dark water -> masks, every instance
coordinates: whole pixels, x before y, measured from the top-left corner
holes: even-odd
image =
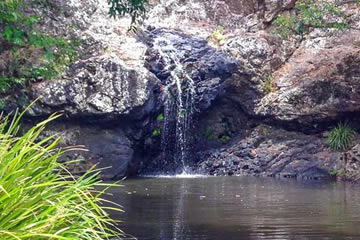
[[[268,178],[240,177],[213,177],[209,178],[146,178],[123,181],[124,187],[113,192],[116,201],[123,205],[127,212],[113,216],[124,221],[120,227],[127,233],[135,236],[140,240],[150,239],[159,240],[215,240],[282,239],[360,239],[360,186],[340,183],[301,182],[293,180],[280,180]]]

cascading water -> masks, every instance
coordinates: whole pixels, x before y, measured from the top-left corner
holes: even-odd
[[[154,43],[154,49],[158,52],[165,67],[164,70],[170,74],[165,85],[163,90],[164,98],[164,124],[162,132],[162,141],[161,146],[164,161],[175,161],[177,166],[182,166],[179,170],[183,173],[187,173],[187,161],[189,156],[191,127],[194,113],[195,87],[194,81],[186,71],[187,65],[182,63],[177,49],[173,46],[172,42],[165,38],[157,38]]]
[[[160,88],[154,89],[159,104],[157,110],[164,110],[157,116],[156,121],[149,123],[153,134],[149,143],[150,156],[154,156],[153,160],[145,163],[142,172],[180,176],[188,176],[194,173],[193,167],[198,159],[197,151],[203,147],[201,137],[204,130],[197,120],[201,118],[206,110],[210,108],[217,98],[225,92],[223,82],[238,70],[237,63],[224,52],[220,51],[209,45],[206,40],[174,30],[149,28],[138,39],[148,45],[145,61],[145,67],[155,75],[161,83]],[[161,138],[157,135],[161,132]]]

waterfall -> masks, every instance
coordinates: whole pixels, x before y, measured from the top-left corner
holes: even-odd
[[[164,123],[162,131],[161,144],[161,148],[164,161],[175,161],[176,166],[181,166],[181,173],[187,173],[187,161],[189,157],[191,128],[192,124],[194,111],[195,85],[193,80],[186,71],[188,66],[182,62],[181,56],[170,40],[160,37],[155,40],[154,44],[154,48],[160,56],[159,61],[162,60],[165,67],[164,71],[169,73],[169,76],[165,82],[163,91],[164,97]]]

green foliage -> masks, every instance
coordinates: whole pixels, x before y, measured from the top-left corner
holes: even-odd
[[[56,5],[49,0],[0,0],[0,55],[2,59],[0,59],[0,93],[8,90],[14,87],[25,87],[29,82],[53,78],[58,75],[79,56],[78,50],[79,42],[74,39],[67,39],[59,37],[55,37],[42,33],[36,27],[36,23],[40,20],[40,16],[25,14],[25,9],[30,7],[45,8],[56,8]],[[148,0],[108,0],[110,7],[109,15],[113,17],[129,14],[132,20],[131,29],[136,30],[135,23],[138,23],[145,12],[145,6]]]
[[[136,31],[136,27],[135,24],[140,23],[142,18],[145,14],[146,10],[146,5],[148,4],[148,0],[108,0],[109,6],[110,4],[110,9],[109,13],[111,17],[123,16],[128,14],[131,18],[131,26],[129,30],[131,30]]]
[[[214,133],[212,129],[208,128],[206,128],[203,134],[205,138],[207,138],[209,140],[213,140],[214,138]]]
[[[183,118],[184,116],[185,118],[186,113],[186,109],[180,109],[179,114],[179,116]]]
[[[264,90],[268,93],[273,92],[274,90],[272,84],[273,77],[271,75],[267,77],[265,81],[264,88]]]
[[[0,46],[0,54],[5,58],[3,64],[7,69],[0,71],[0,92],[6,91],[15,86],[23,86],[30,81],[53,78],[63,71],[65,67],[74,61],[78,55],[77,47],[79,46],[79,41],[70,40],[59,37],[53,37],[42,33],[34,26],[39,20],[39,16],[25,14],[23,9],[32,5],[42,3],[42,7],[45,1],[36,0],[30,1],[18,0],[0,1]]]
[[[220,46],[220,42],[226,39],[226,36],[224,34],[224,29],[225,31],[224,27],[220,26],[218,26],[216,30],[207,38],[207,40],[212,42],[217,45]]]
[[[331,149],[340,151],[344,151],[348,149],[351,145],[355,134],[354,128],[353,130],[347,123],[339,123],[337,127],[330,131],[328,138],[328,143]]]
[[[300,0],[296,2],[296,15],[294,16],[290,15],[286,16],[279,16],[275,19],[273,23],[277,26],[275,32],[279,34],[282,38],[287,39],[294,37],[297,39],[302,39],[306,35],[310,33],[314,29],[320,29],[324,31],[328,31],[331,29],[342,30],[346,29],[349,25],[349,21],[340,6],[339,1],[335,0],[326,1],[324,0]]]
[[[346,176],[346,171],[344,169],[338,170],[332,169],[334,170],[331,170],[328,172],[330,176],[334,177],[345,178]]]
[[[5,103],[1,98],[0,100],[0,109],[4,109],[6,107]]]
[[[21,115],[16,115],[11,122],[8,118],[1,118],[0,125],[0,240],[7,240],[19,239],[24,240],[39,240],[52,239],[75,240],[118,239],[120,234],[115,229],[115,221],[111,219],[105,210],[109,209],[119,211],[121,209],[101,206],[106,201],[101,199],[104,192],[111,184],[103,184],[98,180],[99,172],[91,169],[82,176],[76,179],[66,170],[66,165],[60,164],[57,160],[65,151],[57,148],[59,140],[53,136],[42,139],[38,138],[48,122],[59,116],[54,116],[36,125],[17,138]],[[105,190],[100,192],[95,190],[94,186],[106,186]]]
[[[157,117],[156,120],[159,121],[163,121],[164,120],[164,116],[161,112]]]
[[[328,172],[330,176],[337,176],[338,172],[337,170],[331,170]]]
[[[154,129],[152,133],[152,136],[155,137],[161,135],[161,133],[160,129]]]
[[[230,141],[231,140],[231,136],[225,135],[224,135],[218,140],[222,143],[226,143]]]

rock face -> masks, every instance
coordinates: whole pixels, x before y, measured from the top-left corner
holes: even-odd
[[[312,179],[329,178],[329,172],[336,167],[341,154],[335,154],[326,148],[324,143],[325,139],[320,137],[312,136],[308,136],[300,133],[290,132],[280,129],[263,125],[259,126],[250,130],[247,136],[239,139],[234,139],[227,145],[223,148],[199,153],[199,158],[204,159],[200,164],[194,168],[202,173],[209,173],[216,176],[223,175],[239,175],[243,174],[292,178],[303,178]]]
[[[91,167],[96,164],[98,168],[104,168],[102,171],[102,177],[106,179],[113,179],[117,177],[121,177],[127,175],[130,171],[135,171],[137,162],[135,160],[137,157],[134,151],[134,145],[132,140],[127,136],[125,131],[121,126],[113,125],[111,127],[107,126],[97,126],[85,124],[81,122],[60,122],[49,125],[45,132],[46,135],[60,134],[61,139],[61,146],[77,146],[76,149],[83,149],[85,150],[68,151],[59,159],[64,162],[75,159],[80,161],[70,165],[70,168],[74,174],[81,174]]]
[[[53,81],[45,81],[32,85],[31,92],[35,97],[40,97],[39,101],[32,109],[30,113],[35,116],[49,114],[56,110],[60,110],[70,117],[102,117],[108,119],[113,119],[119,116],[128,116],[136,119],[140,119],[154,108],[154,91],[158,80],[150,73],[144,69],[136,69],[127,67],[116,55],[95,57],[73,64],[67,73],[61,80]]]
[[[315,31],[301,41],[285,41],[272,33],[272,22],[278,14],[294,14],[295,0],[247,0],[243,1],[229,0],[153,0],[142,27],[136,34],[127,32],[130,20],[126,18],[110,19],[107,14],[108,8],[106,0],[74,0],[70,1],[57,1],[47,10],[32,10],[43,16],[38,26],[44,31],[59,36],[77,36],[82,42],[80,58],[55,80],[33,83],[26,93],[19,93],[17,103],[41,97],[28,113],[30,118],[43,118],[56,111],[64,112],[64,119],[50,126],[46,134],[60,133],[64,138],[63,146],[83,145],[90,151],[69,153],[63,160],[78,158],[83,159],[81,163],[73,167],[75,172],[82,172],[92,164],[99,163],[101,167],[113,166],[103,171],[103,177],[111,179],[162,167],[160,147],[162,123],[160,116],[164,108],[163,89],[168,84],[170,72],[174,69],[175,62],[167,63],[156,46],[170,44],[173,48],[177,58],[195,84],[196,94],[196,114],[193,120],[191,150],[195,153],[190,165],[194,170],[205,174],[222,175],[246,174],[272,176],[316,178],[329,177],[331,172],[344,170],[349,178],[356,179],[358,174],[358,161],[354,147],[346,153],[330,151],[326,143],[326,133],[335,123],[349,120],[356,130],[360,130],[357,121],[360,111],[360,69],[360,31],[355,29],[339,33]],[[347,13],[355,26],[360,25],[351,4],[347,4]],[[8,111],[15,106],[12,96],[5,96]]]
[[[328,39],[319,37],[305,41],[294,53],[287,63],[282,66],[279,70],[273,73],[273,85],[276,90],[265,97],[258,103],[254,110],[254,114],[272,117],[279,120],[286,121],[297,121],[304,124],[313,122],[317,122],[328,119],[338,119],[344,113],[358,112],[360,109],[360,88],[358,82],[360,78],[360,69],[357,67],[360,62],[360,46],[359,31],[349,31],[338,38]]]
[[[197,38],[178,31],[171,31],[163,29],[157,29],[150,32],[147,41],[150,46],[148,50],[145,66],[160,79],[163,85],[168,85],[171,81],[171,71],[176,68],[176,64],[182,65],[184,72],[194,82],[195,86],[196,95],[195,97],[196,101],[194,105],[199,109],[196,110],[200,112],[211,106],[212,101],[222,94],[222,83],[234,73],[238,67],[235,59],[229,56],[209,45],[206,40]],[[163,50],[154,47],[155,42],[160,45],[171,45],[163,47],[167,48],[172,47],[172,51],[176,52],[178,63],[173,62],[169,66],[159,52]]]

